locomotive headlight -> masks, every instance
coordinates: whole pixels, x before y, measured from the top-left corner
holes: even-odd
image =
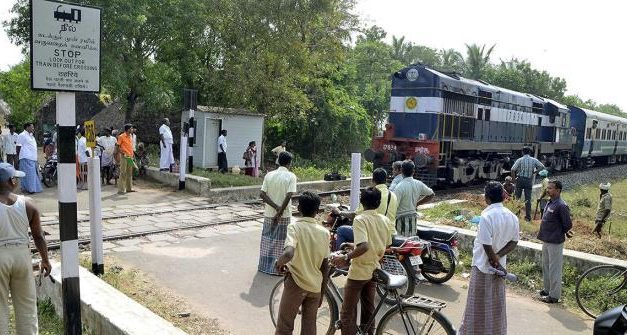
[[[412,68],[408,70],[406,74],[406,78],[410,81],[414,81],[418,79],[419,75],[418,70],[414,68]]]

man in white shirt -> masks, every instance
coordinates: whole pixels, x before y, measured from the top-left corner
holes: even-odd
[[[37,171],[38,167],[37,154],[37,145],[35,137],[33,136],[34,128],[33,123],[29,122],[24,125],[24,131],[18,135],[18,138],[16,143],[17,149],[17,154],[19,158],[19,170],[25,173],[25,177],[22,178],[21,183],[22,191],[27,194],[38,193],[42,191],[41,183]]]
[[[78,179],[77,188],[83,190],[87,189],[88,158],[90,154],[88,150],[87,145],[85,134],[85,129],[81,127],[81,129],[77,130],[76,139],[76,153],[78,161],[79,167],[79,174]]]
[[[288,170],[292,160],[292,155],[286,151],[279,154],[279,168],[270,172],[265,177],[261,189],[260,196],[265,204],[264,220],[260,246],[260,253],[258,271],[269,274],[275,275],[279,275],[274,263],[283,254],[284,244],[287,234],[287,227],[291,219],[291,196],[297,192],[297,179],[295,175]]]
[[[501,184],[495,181],[490,181],[485,188],[485,200],[488,206],[481,214],[478,232],[474,242],[471,276],[466,306],[461,325],[458,334],[507,334],[506,298],[504,278],[494,275],[495,269],[506,273],[506,255],[515,248],[519,239],[519,220],[510,210],[503,206],[503,188]]]
[[[172,165],[174,164],[173,147],[172,149],[173,141],[173,136],[171,130],[169,126],[170,122],[168,118],[164,118],[162,121],[162,124],[159,129],[160,144],[160,171],[172,171]]]
[[[136,137],[137,127],[135,126],[134,125],[131,131],[132,148],[135,153],[137,149],[137,135]]]
[[[227,147],[226,138],[227,134],[227,130],[222,129],[221,134],[218,138],[217,144],[218,154],[218,171],[222,173],[224,173],[228,172],[228,165],[226,153]]]
[[[105,135],[98,138],[98,145],[101,146],[102,153],[101,158],[101,174],[102,182],[108,184],[106,185],[111,185],[111,180],[113,176],[113,165],[115,164],[114,157],[113,152],[114,154],[115,146],[117,141],[115,137],[111,136],[111,129],[105,129],[104,131]]]
[[[6,155],[6,159],[7,163],[12,164],[16,169],[18,164],[16,144],[18,139],[18,135],[15,131],[15,126],[10,124],[8,127],[9,129],[9,134],[4,135],[4,139],[3,143],[4,147],[4,151]]]

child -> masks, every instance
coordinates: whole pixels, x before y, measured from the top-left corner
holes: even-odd
[[[329,235],[328,230],[316,222],[315,218],[320,205],[320,199],[317,194],[307,191],[300,196],[298,208],[303,217],[297,221],[289,224],[287,228],[287,236],[285,242],[284,252],[277,261],[276,268],[281,273],[286,265],[289,271],[286,275],[283,294],[281,299],[275,335],[292,334],[294,329],[294,320],[301,308],[302,314],[300,334],[316,334],[316,325],[317,311],[322,301],[328,273]]]
[[[514,194],[515,190],[515,186],[512,181],[512,177],[511,176],[507,176],[505,179],[505,181],[502,186],[503,186],[503,188],[506,193],[505,199],[508,199]]]

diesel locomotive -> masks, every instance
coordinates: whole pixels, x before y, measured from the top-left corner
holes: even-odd
[[[627,119],[574,106],[566,106],[553,100],[492,85],[484,81],[465,78],[455,73],[444,73],[420,64],[413,64],[395,73],[392,77],[390,108],[386,123],[373,138],[372,147],[364,153],[366,160],[373,162],[374,168],[383,167],[390,170],[393,161],[411,159],[416,165],[416,177],[428,185],[466,184],[476,179],[500,179],[502,175],[508,174],[515,159],[521,156],[523,147],[531,147],[536,157],[551,171],[589,168],[596,164],[613,164],[627,161]]]

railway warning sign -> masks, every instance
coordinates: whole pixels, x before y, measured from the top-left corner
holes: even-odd
[[[31,88],[35,90],[99,92],[100,86],[101,18],[101,8],[81,6],[66,2],[60,2],[44,0],[31,0]]]
[[[91,120],[90,121],[86,121],[84,122],[85,134],[87,145],[87,147],[94,148],[96,147],[96,134],[95,121]]]

